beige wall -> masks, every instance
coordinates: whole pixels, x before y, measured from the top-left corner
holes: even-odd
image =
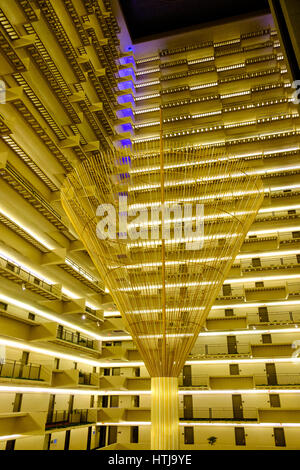
[[[88,428],[86,427],[82,428],[73,428],[71,432],[70,439],[70,443],[69,450],[86,450],[87,444],[87,442]]]
[[[12,412],[15,398],[15,393],[4,393],[4,392],[0,394],[0,413],[11,412]]]
[[[15,450],[43,450],[44,441],[44,437],[43,435],[41,436],[32,436],[24,438],[17,439],[15,445]]]

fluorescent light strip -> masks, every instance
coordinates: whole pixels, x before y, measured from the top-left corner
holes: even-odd
[[[250,211],[238,211],[240,212],[225,213],[206,215],[205,214],[202,220],[208,220],[223,219],[235,217],[239,216],[254,213]],[[150,220],[144,223],[136,223],[132,222],[127,224],[127,228],[136,227],[134,228],[140,227],[144,227],[161,226],[161,220],[153,221]],[[194,221],[198,219],[195,215],[191,217],[184,217],[169,219],[165,219],[165,224],[174,224],[178,222]],[[212,260],[213,258],[208,259]]]
[[[230,278],[225,281],[231,284],[245,283],[252,282],[256,282],[262,280],[266,281],[287,280],[298,279],[300,278],[300,274],[287,274],[289,275],[269,276],[263,276],[249,277],[249,278],[245,276],[242,278]]]
[[[279,135],[287,136],[292,135],[298,135],[300,132],[291,128],[284,131],[280,132],[260,134],[254,134],[247,137],[242,137],[232,138],[227,140],[223,140],[215,142],[203,142],[202,144],[198,144],[193,146],[194,148],[203,147],[209,148],[219,146],[219,145],[224,147],[225,143],[230,145],[235,142],[238,143],[242,143],[251,141],[256,142],[260,140],[266,140],[263,138],[267,137],[272,138]],[[159,140],[161,138],[158,136],[142,139],[135,139],[132,143],[137,143],[142,142]],[[163,137],[173,137],[181,134],[180,133],[176,134],[168,134]],[[182,132],[182,136],[183,135],[189,135],[191,132]],[[178,149],[182,149],[182,150],[186,149],[186,145],[185,147],[176,148]],[[215,128],[222,128],[222,126],[216,127]],[[203,128],[201,132],[205,132]],[[197,132],[195,130],[192,134]]]
[[[151,395],[151,390],[106,390],[80,389],[73,389],[63,388],[65,389],[47,387],[5,386],[0,385],[0,393],[29,393],[65,395],[86,395],[105,396],[118,395],[123,396],[146,395]],[[234,393],[246,395],[257,395],[274,393],[275,391],[279,394],[300,394],[300,389],[279,389],[237,389],[231,390],[227,389],[221,390],[179,390],[177,395],[215,395],[232,394]],[[145,377],[145,379],[150,379],[150,377]]]
[[[213,200],[218,197],[223,197],[221,198],[237,196],[236,197],[245,195],[254,194],[255,192],[251,190],[249,191],[243,191],[239,190],[237,191],[233,191],[220,194],[211,194],[207,196],[201,196],[201,200]],[[300,183],[298,184],[292,184],[288,185],[280,186],[265,187],[263,190],[265,194],[277,191],[281,191],[289,189],[296,189],[300,188]],[[154,207],[160,206],[160,202],[156,202],[148,203],[138,203],[129,205],[128,207],[134,209]],[[195,197],[191,197],[179,198],[171,200],[167,200],[165,204],[172,204],[180,202],[190,202],[195,200],[199,201],[200,197],[199,196]]]
[[[141,96],[139,97],[137,96],[134,98],[136,102],[137,101],[141,100],[150,99],[156,97],[160,97],[160,93],[153,93],[155,94]]]
[[[208,56],[210,57],[206,57],[192,60],[187,60],[188,65],[212,61],[216,58],[213,56]],[[238,68],[242,68],[245,67],[245,63],[241,63],[229,66],[219,67],[216,68],[216,72],[219,72]],[[153,68],[151,69],[146,69],[142,71],[137,72],[136,75],[138,76],[155,72],[159,72],[161,68]],[[160,80],[153,82],[148,82],[137,86],[147,86],[147,85],[160,83]],[[174,79],[178,78],[175,74]]]
[[[204,161],[183,162],[179,164],[173,164],[165,165],[165,168],[168,169],[184,167],[189,166],[195,166],[201,164],[210,163],[227,160],[244,158],[251,157],[262,157],[265,155],[269,155],[288,152],[299,151],[299,146],[295,147],[291,147],[274,151],[265,151],[261,153],[250,153],[238,155],[222,157],[216,159],[212,159]],[[154,166],[150,167],[146,167],[137,169],[130,169],[130,173],[133,174],[159,170],[161,166]],[[184,148],[181,149],[184,150]]]
[[[191,238],[184,238],[184,237],[176,239],[165,240],[165,244],[186,243],[199,241],[206,240],[215,240],[228,237],[228,235],[224,233],[225,234],[220,234],[212,236],[197,237]],[[299,231],[299,226],[291,226],[293,227],[274,228],[266,230],[249,231],[247,235],[248,237],[254,235],[261,235],[283,233],[288,232]],[[161,245],[162,240],[150,240],[152,241],[147,241],[131,243],[128,243],[127,248],[146,247],[156,247]],[[237,234],[231,234],[231,238],[237,237]]]
[[[246,95],[251,94],[251,90],[245,90],[245,91],[227,94],[220,94],[220,99],[225,99],[233,97]],[[210,83],[192,86],[188,87],[190,91],[216,86],[218,86],[219,82],[215,81],[216,82],[210,82]],[[216,72],[244,67],[245,67],[245,64],[239,64],[235,65],[218,68],[217,67]],[[160,82],[158,79],[157,81],[145,83],[146,84],[137,85],[141,87],[154,84],[159,84]],[[145,95],[145,96],[137,98],[135,99],[148,99],[152,97],[154,97],[150,95]],[[282,74],[287,73],[287,70],[288,69],[284,68],[280,70],[281,75]],[[160,96],[159,92],[156,96]],[[282,60],[281,58],[277,60]]]
[[[241,68],[245,67],[247,65],[244,63],[241,63],[237,64],[228,66],[218,67],[216,69],[217,72],[225,71],[234,69]]]
[[[154,68],[150,69],[146,69],[141,71],[136,72],[136,76],[138,76],[151,73],[158,72],[160,71],[160,68]]]
[[[48,356],[66,359],[71,361],[104,368],[111,367],[140,367],[145,365],[142,361],[135,361],[117,362],[112,361],[102,362],[95,360],[87,359],[80,356],[76,356],[62,353],[56,350],[52,350],[36,347],[24,342],[19,342],[0,337],[0,344],[17,349],[34,352]],[[216,364],[228,364],[269,363],[300,363],[300,358],[292,357],[277,358],[271,357],[273,358],[267,358],[245,359],[241,358],[237,359],[202,360],[190,360],[185,363],[187,365]]]
[[[43,311],[31,305],[8,296],[0,292],[0,299],[4,302],[15,306],[19,308],[24,309],[37,315],[48,320],[53,321],[70,328],[74,330],[85,334],[89,337],[91,337],[97,340],[102,340],[101,336],[91,331],[81,327],[80,326],[64,320],[62,316],[58,316]]]
[[[267,276],[260,276],[249,278],[243,277],[239,278],[227,279],[224,281],[230,284],[243,284],[260,281],[272,281],[285,280],[300,279],[300,274],[289,274],[291,275]],[[217,283],[209,281],[207,282],[195,282],[177,283],[173,283],[165,284],[165,288],[184,287],[195,287],[205,285],[213,285]],[[163,285],[159,284],[153,284],[145,286],[147,285],[115,289],[124,292],[138,291],[142,291],[148,289],[161,289]]]
[[[137,60],[136,61],[137,64],[149,62],[154,60],[158,60],[160,59],[159,56],[152,56],[154,57],[146,58],[145,58]]]
[[[37,353],[54,358],[56,357],[59,358],[69,360],[71,361],[98,367],[107,367],[107,362],[105,366],[97,360],[87,359],[81,356],[77,356],[63,353],[57,350],[53,350],[37,347],[27,343],[15,341],[1,337],[0,338],[0,344],[6,346],[20,350],[24,350]]]
[[[229,308],[247,309],[251,308],[266,307],[271,307],[276,306],[281,307],[287,305],[300,305],[300,300],[287,300],[285,301],[271,301],[251,303],[245,302],[241,304],[234,304],[216,305],[212,306],[211,311],[214,310],[221,310]],[[104,311],[104,317],[121,316],[120,312],[118,311]]]
[[[189,89],[191,91],[199,89],[208,88],[208,87],[217,86],[218,84],[218,82],[213,82],[209,83],[200,85],[190,86]]]
[[[245,175],[241,173],[237,173],[229,176],[227,175],[221,175],[202,178],[194,178],[182,180],[166,181],[164,186],[169,187],[183,185],[197,184],[199,182],[209,181],[211,180],[215,181],[217,180],[226,179],[230,177],[235,178],[241,178]],[[253,170],[249,170],[247,174],[250,175],[265,175],[275,173],[279,173],[288,171],[292,171],[300,169],[300,164],[296,165],[291,165],[285,166],[278,168],[274,168]],[[152,184],[148,184],[128,186],[128,190],[129,192],[145,190],[156,189],[160,187],[160,183],[154,183]]]
[[[180,421],[179,424],[180,427],[185,426],[203,426],[208,427],[213,426],[222,427],[226,426],[227,427],[284,427],[300,427],[300,423],[280,423],[276,422],[272,423],[256,423],[244,421],[243,423],[239,422],[200,422],[190,421],[184,422]],[[101,426],[146,426],[151,426],[151,421],[122,421],[120,422],[97,422],[96,425]]]
[[[139,88],[143,87],[150,86],[157,84],[160,84],[160,81],[159,80],[156,80],[152,81],[139,84],[135,84],[135,88]]]
[[[17,439],[18,438],[22,437],[22,434],[10,434],[12,435],[8,435],[0,436],[0,441],[13,440]]]
[[[160,107],[153,107],[155,108],[150,108],[139,110],[135,110],[134,112],[135,116],[137,114],[141,114],[154,111],[159,111],[160,109]]]
[[[241,254],[237,255],[234,261],[241,259],[251,259],[256,257],[263,258],[283,256],[294,255],[300,254],[300,249],[298,250],[288,250],[282,251],[282,250],[266,252],[261,252]],[[200,259],[195,259],[179,261],[166,261],[166,266],[170,266],[182,264],[199,264],[217,260],[214,258],[198,258]],[[161,267],[161,262],[150,262],[148,263],[144,263],[129,265],[125,267],[128,269],[135,269],[145,267]],[[225,260],[229,259],[228,257],[224,257],[220,260]]]
[[[227,336],[234,333],[234,335],[238,336],[243,335],[251,335],[274,334],[278,333],[283,334],[294,333],[300,333],[300,328],[296,325],[292,328],[270,329],[253,329],[237,330],[221,331],[203,332],[199,333],[198,337],[208,337],[223,336]],[[116,336],[112,338],[108,337],[105,338],[106,342],[113,341],[113,340],[120,341],[132,341],[132,336]],[[166,337],[180,337],[193,336],[192,334],[166,334]],[[163,336],[161,335],[146,335],[142,336],[139,336],[139,338],[158,338]],[[161,312],[161,310],[153,310],[150,312]],[[133,314],[137,314],[139,312],[134,310]],[[142,313],[146,313],[148,311],[139,311]],[[167,309],[167,310],[173,310],[171,309]]]
[[[34,232],[29,228],[25,226],[17,220],[12,217],[2,206],[0,209],[1,214],[19,227],[30,236],[42,245],[49,250],[54,250],[55,246],[50,244],[39,235]]]
[[[241,105],[237,106],[233,106],[229,108],[226,108],[222,110],[192,115],[191,118],[210,116],[210,115],[221,114],[224,112],[228,112],[241,110],[252,109],[271,105],[276,104],[291,102],[293,102],[294,98],[282,98],[280,99],[270,100],[248,104]],[[188,101],[183,101],[179,102],[179,101],[172,102],[172,106],[168,106],[171,108],[176,107],[180,105],[189,105],[195,102],[200,102],[200,98],[198,101],[192,99]],[[133,110],[134,114],[142,114],[151,111],[159,111],[161,107],[156,107],[152,108],[138,110]],[[166,122],[174,122],[174,117],[171,121],[167,120]]]
[[[283,301],[271,301],[259,302],[251,303],[245,302],[241,304],[215,305],[211,308],[211,310],[215,310],[229,308],[245,308],[268,307],[276,306],[280,307],[286,305],[300,305],[300,300],[287,300]]]
[[[237,123],[230,124],[226,125],[218,125],[204,128],[190,129],[183,130],[179,132],[172,132],[164,135],[165,138],[195,134],[198,134],[210,131],[216,130],[220,130],[228,128],[239,128],[243,126],[247,126],[259,124],[266,122],[276,121],[282,119],[287,119],[299,117],[299,113],[294,113],[294,114],[277,117],[277,116],[272,118],[248,121]],[[259,134],[259,136],[263,136],[266,134]],[[231,139],[235,141],[240,139]],[[285,133],[284,130],[281,134]]]

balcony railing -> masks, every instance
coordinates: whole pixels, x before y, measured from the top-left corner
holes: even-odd
[[[79,384],[84,385],[93,385],[92,380],[92,373],[85,373],[81,371],[79,371]]]
[[[281,387],[292,386],[296,386],[300,387],[300,373],[296,374],[283,374],[279,373],[281,374],[276,374],[254,375],[254,381],[256,387],[265,387],[276,386]]]
[[[0,269],[8,276],[10,275],[16,279],[18,279],[27,283],[26,287],[31,290],[36,289],[43,291],[47,294],[52,298],[57,298],[62,299],[61,290],[54,284],[50,284],[44,281],[18,265],[0,256]]]
[[[272,323],[280,323],[291,324],[300,323],[300,311],[298,310],[296,311],[277,311],[267,312],[260,315],[259,313],[248,313],[247,316],[248,324]]]
[[[291,374],[271,373],[269,374],[254,374],[253,377],[255,387],[266,387],[273,386],[284,387],[293,386],[300,387],[300,373],[296,374]],[[178,381],[179,387],[184,388],[194,387],[195,388],[207,388],[209,383],[209,378],[214,378],[207,375],[180,375]],[[237,374],[232,375],[228,375],[227,377],[221,377],[225,380],[228,378],[242,378],[245,376]],[[246,376],[248,378],[250,377]]]
[[[208,388],[209,380],[209,376],[207,375],[188,376],[182,375],[178,377],[178,386],[181,387],[191,387],[204,388]]]
[[[71,331],[63,328],[63,329],[58,328],[57,331],[57,339],[58,339],[82,346],[87,348],[94,349],[94,341],[86,337],[81,335],[80,333],[74,332]]]
[[[185,408],[179,410],[179,420],[196,421],[258,421],[258,410],[255,408],[244,408],[234,409],[231,407],[227,407],[201,408],[195,407],[197,408]]]
[[[89,416],[89,409],[76,409],[71,412],[67,410],[59,410],[51,412],[48,412],[46,424],[46,429],[58,427],[66,427],[79,425],[86,424],[93,422]]]
[[[28,380],[40,380],[42,381],[46,379],[41,377],[45,374],[43,374],[43,369],[42,365],[30,363],[26,364],[19,361],[5,360],[5,362],[0,364],[0,378],[12,378]]]
[[[214,355],[212,356],[231,355],[250,355],[250,343],[242,343],[238,342],[230,345],[225,344],[227,343],[207,344],[198,344],[193,348],[192,355],[194,357],[207,356]]]
[[[259,261],[252,261],[255,257],[251,258],[247,259],[242,259],[240,263],[242,270],[260,270],[274,268],[285,268],[290,266],[294,267],[295,266],[299,266],[296,255],[292,256],[280,256],[280,251],[277,257],[273,257],[259,258],[259,255],[255,256]]]

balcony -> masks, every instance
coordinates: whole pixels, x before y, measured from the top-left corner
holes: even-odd
[[[266,311],[260,314],[258,313],[247,313],[247,322],[249,326],[254,325],[283,325],[300,324],[300,310],[295,311],[293,308],[294,311],[282,311],[278,310],[274,311]]]
[[[59,410],[48,413],[46,423],[46,430],[57,428],[63,428],[76,426],[95,423],[97,416],[96,410],[90,409],[76,409],[72,411],[64,410]]]
[[[41,412],[9,412],[7,413],[0,413],[0,436],[16,434],[21,435],[41,435],[44,433],[45,413]]]
[[[269,357],[267,358],[280,357],[291,357],[294,351],[291,342],[283,343],[278,344],[274,343],[265,343],[257,345],[251,345],[251,356],[254,358],[262,358]]]
[[[254,383],[255,387],[266,388],[300,388],[300,373],[296,374],[279,374],[273,373],[275,374],[255,375],[254,378]]]
[[[78,382],[79,385],[98,386],[99,386],[99,375],[96,373],[86,373],[82,371],[79,371],[79,375]]]
[[[84,336],[77,332],[73,332],[70,330],[66,330],[68,329],[58,327],[57,331],[57,335],[56,338],[63,341],[87,348],[92,349],[94,349],[94,341]]]
[[[228,407],[218,407],[214,408],[190,408],[192,409],[185,408],[179,410],[179,419],[182,421],[248,421],[258,421],[258,410],[255,408],[247,408],[235,409]]]
[[[189,376],[181,375],[183,376],[179,376],[178,383],[179,388],[184,388],[182,389],[189,388],[204,389],[208,389],[209,380],[209,376],[207,375],[197,375]]]
[[[45,382],[49,382],[51,377],[51,370],[39,364],[30,363],[26,364],[20,361],[5,360],[5,363],[0,363],[0,379],[14,379],[23,381],[24,380],[28,380]]]
[[[247,357],[251,354],[250,343],[241,343],[237,341],[230,344],[225,343],[207,344],[196,344],[194,348],[190,357],[194,359],[199,359],[204,358],[209,356],[212,357],[225,357],[232,356]]]
[[[275,270],[285,270],[290,268],[294,269],[295,267],[299,268],[299,263],[297,259],[296,255],[291,256],[280,256],[280,253],[278,253],[278,256],[263,258],[259,258],[259,253],[256,258],[242,259],[241,262],[241,268],[243,274],[247,272],[251,273],[256,272]]]
[[[22,284],[27,289],[45,297],[50,300],[54,300],[61,299],[62,296],[60,287],[54,284],[50,284],[40,279],[23,268],[1,256],[0,257],[0,273],[2,276],[19,284]]]

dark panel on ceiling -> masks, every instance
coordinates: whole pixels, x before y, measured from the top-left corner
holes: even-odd
[[[268,0],[119,0],[133,43],[144,39],[148,39],[152,36],[162,36],[176,30],[189,28],[211,22],[227,21],[235,17],[257,12],[269,11]]]

